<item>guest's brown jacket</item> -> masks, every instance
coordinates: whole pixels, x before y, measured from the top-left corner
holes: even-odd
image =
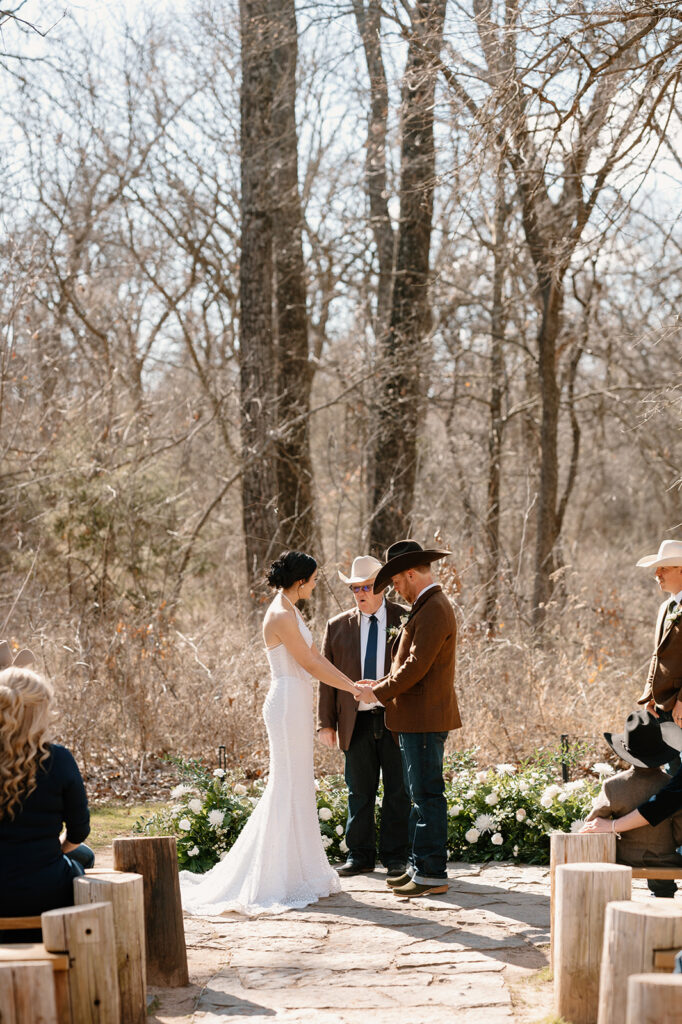
[[[461,724],[454,684],[455,675],[456,623],[453,607],[437,584],[421,595],[413,605],[408,619],[394,642],[391,653],[391,670],[375,687],[375,695],[386,707],[385,723],[393,732],[443,732],[458,728]]]
[[[682,866],[682,857],[675,852],[682,843],[682,810],[655,826],[649,825],[623,832],[616,845],[617,861],[633,866]],[[605,780],[587,819],[623,816],[647,801],[670,781],[670,777],[658,768],[642,768],[634,766]]]
[[[336,616],[327,622],[321,652],[342,672],[355,682],[362,678],[361,652],[361,612],[356,608]],[[338,731],[339,747],[345,751],[349,747],[357,715],[358,704],[351,693],[320,683],[318,702],[318,728],[332,728]],[[388,635],[391,628],[398,628],[402,618],[409,615],[408,609],[386,599],[386,648],[384,666],[390,665],[390,653],[393,641]]]
[[[638,700],[638,704],[646,704],[653,698],[658,708],[670,712],[681,695],[682,683],[682,617],[673,623],[669,621],[666,627],[666,615],[670,602],[669,598],[660,606],[654,638],[654,649],[644,690]]]

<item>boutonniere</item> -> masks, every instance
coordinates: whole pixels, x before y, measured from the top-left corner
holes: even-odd
[[[406,614],[401,616],[399,624],[391,626],[387,628],[387,636],[390,641],[394,641],[406,623],[410,615]]]
[[[682,604],[678,604],[672,611],[668,610],[665,621],[666,626],[672,625],[678,622],[682,619]]]

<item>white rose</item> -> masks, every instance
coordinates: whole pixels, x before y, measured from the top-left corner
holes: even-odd
[[[485,796],[485,801],[484,801],[487,805],[492,806],[496,805],[499,801],[499,795],[494,791]]]
[[[192,827],[191,822],[186,818],[181,818],[178,823],[178,828],[184,831],[190,831]]]
[[[191,811],[196,814],[200,813],[202,809],[202,802],[199,798],[194,798],[188,802],[188,806]]]
[[[469,789],[464,795],[466,799],[473,799],[476,795],[476,793],[474,789]]]
[[[471,844],[476,843],[480,836],[480,834],[477,829],[471,827],[465,834],[465,840]]]
[[[514,845],[513,850],[513,856],[516,857],[518,856],[519,850],[519,849],[518,845]]]
[[[342,825],[338,825],[335,830],[337,835],[342,836],[344,833],[344,829]]]
[[[491,841],[493,845],[498,845],[498,846],[503,844],[503,838],[500,833],[496,833],[491,837]]]
[[[199,854],[199,850],[197,846],[196,845],[191,848],[191,849],[187,851],[188,856],[193,857],[197,856]]]
[[[557,798],[560,803],[565,803],[568,799],[570,794],[566,792],[561,792],[558,796]]]
[[[217,828],[223,825],[224,821],[224,812],[217,809],[209,811],[208,818],[209,824],[213,827]]]
[[[516,771],[516,766],[512,764],[504,763],[496,765],[496,773],[501,776],[513,775]]]
[[[488,776],[488,770],[483,770],[476,772],[475,777],[477,782],[481,782],[485,781]]]
[[[327,821],[331,820],[332,816],[332,810],[326,807],[321,807],[318,811],[318,816],[321,821]]]
[[[518,785],[519,790],[522,794],[526,794],[529,792],[530,788],[529,784],[525,780],[521,780]]]
[[[527,819],[527,811],[523,808],[518,808],[515,815],[517,821],[522,822]]]
[[[347,853],[348,851],[348,847],[346,842],[345,839],[342,839],[339,845],[339,848],[342,853]]]
[[[546,809],[550,808],[553,802],[553,797],[544,794],[540,799],[540,804]]]
[[[457,804],[452,806],[449,810],[449,816],[453,817],[457,816],[461,813],[463,809],[462,805]]]
[[[213,772],[213,777],[218,778],[224,778],[226,774],[225,770],[221,768],[216,768]]]
[[[322,836],[322,844],[324,849],[326,849],[331,845],[333,841],[330,837],[326,836]]]
[[[247,787],[240,783],[239,783],[234,786],[234,793],[239,796],[244,796],[247,792]]]

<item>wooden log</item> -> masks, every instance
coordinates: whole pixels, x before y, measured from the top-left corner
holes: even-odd
[[[70,967],[67,975],[69,999],[73,1024],[120,1024],[120,1002],[116,969],[116,954],[112,906],[109,902],[46,911],[42,916],[43,941],[49,952],[68,952]]]
[[[58,1020],[52,967],[49,962],[7,962],[0,964],[0,1023],[5,1024],[58,1024]]]
[[[616,834],[586,834],[553,832],[550,836],[550,963],[553,968],[554,961],[554,940],[555,875],[557,866],[561,864],[594,862],[607,863],[616,863]]]
[[[632,974],[628,979],[626,1024],[679,1024],[682,1019],[682,974],[649,974]]]
[[[77,906],[93,903],[106,902],[112,904],[121,1013],[121,1024],[143,1024],[146,1020],[146,983],[145,936],[143,880],[141,874],[118,872],[94,875],[74,879],[74,901]]]
[[[176,837],[135,837],[114,839],[113,846],[114,866],[116,870],[141,874],[143,878],[145,925],[147,960],[147,984],[165,987],[177,987],[189,984],[186,950],[178,872]]]
[[[630,902],[616,902],[609,904],[606,914],[600,981],[598,1024],[623,1024],[627,1014],[627,979],[634,974],[653,972],[655,951],[675,948],[682,949],[682,916],[672,900],[660,900],[650,904],[638,904]]]
[[[623,865],[597,863],[559,864],[556,870],[556,896],[554,926],[554,992],[557,1015],[576,1024],[594,1024],[597,1018],[599,995],[599,985],[605,916],[607,904],[612,901],[629,899],[631,892],[631,869]]]

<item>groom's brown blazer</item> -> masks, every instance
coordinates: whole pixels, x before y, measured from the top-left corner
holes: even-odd
[[[387,727],[397,733],[444,732],[461,727],[461,722],[454,685],[456,641],[456,621],[452,606],[438,584],[429,589],[415,601],[407,621],[394,641],[390,672],[375,688],[376,697],[386,706],[385,720]]]
[[[647,680],[642,694],[638,699],[638,704],[647,704],[652,696],[658,708],[670,712],[682,694],[682,618],[678,618],[674,623],[669,620],[666,626],[666,615],[670,602],[669,598],[660,605],[654,638],[654,650],[651,660]]]
[[[322,644],[322,653],[342,672],[355,682],[362,678],[360,627],[361,612],[356,608],[340,614],[328,621]],[[339,747],[345,751],[349,747],[356,720],[358,704],[351,693],[320,683],[318,705],[318,728],[332,728],[338,731]],[[386,599],[386,622],[387,632],[385,666],[390,665],[390,652],[393,641],[387,634],[392,627],[398,628],[402,618],[408,615],[408,609]]]

